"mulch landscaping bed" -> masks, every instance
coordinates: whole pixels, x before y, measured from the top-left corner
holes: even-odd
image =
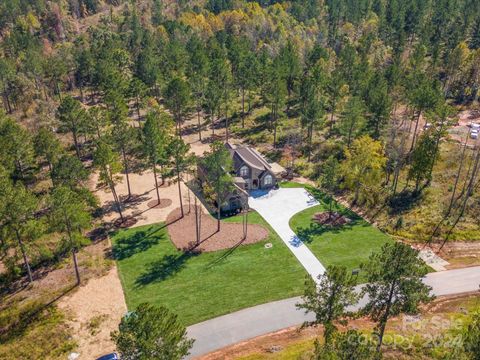
[[[147,205],[149,208],[153,208],[160,209],[165,208],[171,205],[172,204],[172,200],[170,199],[160,199],[160,204],[159,204],[157,199],[156,199],[148,202]]]
[[[351,220],[343,215],[337,212],[332,212],[330,215],[329,212],[323,212],[321,213],[317,213],[313,215],[312,220],[313,221],[321,225],[329,226],[334,227],[341,226],[347,224],[351,222]]]
[[[216,219],[212,218],[209,214],[202,213],[201,218],[201,229],[200,244],[196,245],[196,234],[195,213],[193,205],[189,214],[188,207],[184,207],[185,216],[181,219],[180,207],[174,210],[167,216],[168,231],[172,241],[177,248],[184,251],[207,252],[233,248],[234,247],[240,245],[252,244],[266,239],[269,234],[268,230],[262,226],[255,224],[248,224],[247,238],[243,240],[243,228],[242,223],[228,223],[222,222],[220,232],[217,232],[217,224]]]
[[[138,220],[135,217],[131,216],[125,216],[123,222],[119,217],[114,223],[115,227],[125,229],[123,228],[128,228],[136,224]]]

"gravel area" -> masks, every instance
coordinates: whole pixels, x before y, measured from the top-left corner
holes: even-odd
[[[228,249],[240,245],[252,244],[266,239],[269,233],[264,227],[256,224],[248,224],[247,238],[243,240],[243,230],[242,223],[228,223],[222,222],[220,232],[217,232],[217,221],[213,217],[202,211],[201,218],[201,229],[200,244],[196,245],[196,230],[194,206],[192,206],[189,214],[188,207],[184,207],[185,216],[180,219],[180,208],[175,209],[167,216],[168,230],[172,241],[177,248],[183,250],[189,250],[203,252],[216,251],[224,249]]]

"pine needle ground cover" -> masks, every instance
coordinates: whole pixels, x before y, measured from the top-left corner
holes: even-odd
[[[171,242],[165,224],[157,224],[119,231],[112,235],[113,251],[117,261],[120,276],[126,298],[128,309],[133,310],[139,303],[146,302],[157,305],[164,305],[176,313],[185,325],[192,324],[244,308],[302,294],[306,272],[270,227],[256,212],[249,213],[249,223],[259,224],[266,227],[270,233],[267,239],[256,244],[241,246],[232,249],[193,255],[178,251]],[[241,222],[241,216],[225,220]],[[264,248],[266,243],[272,243],[272,248]]]

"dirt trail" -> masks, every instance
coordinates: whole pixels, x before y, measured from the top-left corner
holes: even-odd
[[[72,333],[79,346],[76,352],[80,354],[80,359],[95,359],[100,356],[115,350],[115,346],[110,337],[111,331],[118,329],[118,325],[122,316],[126,313],[127,309],[116,266],[114,266],[107,275],[99,278],[92,279],[85,285],[81,287],[71,295],[66,296],[60,300],[58,304],[59,308],[65,311],[71,318],[69,324],[73,330]]]

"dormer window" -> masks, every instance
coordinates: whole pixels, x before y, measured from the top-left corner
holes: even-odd
[[[273,181],[273,177],[270,175],[266,175],[264,179],[264,185],[272,185]]]
[[[247,177],[249,174],[249,168],[245,165],[240,168],[240,176],[245,177]]]

